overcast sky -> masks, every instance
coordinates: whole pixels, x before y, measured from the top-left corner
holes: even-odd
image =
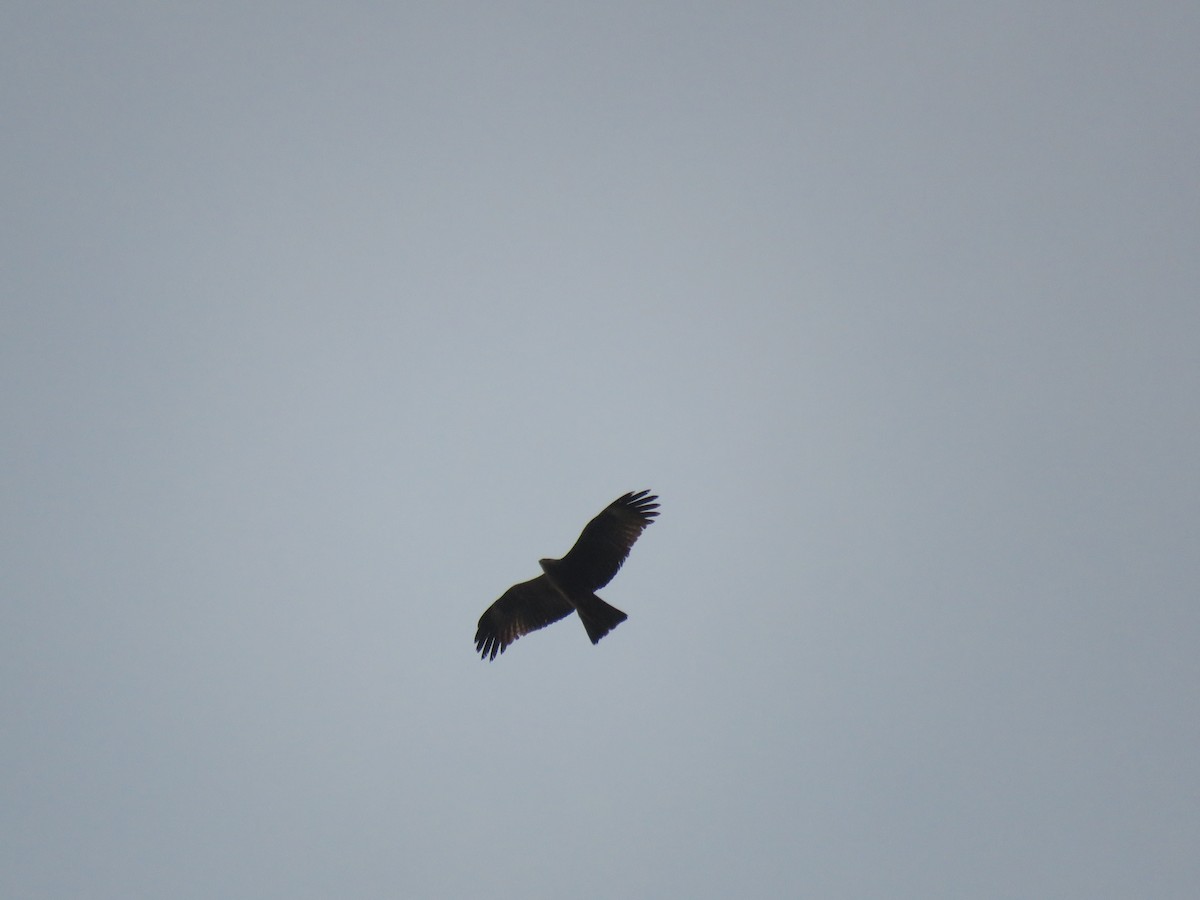
[[[1200,876],[1200,7],[1193,3],[138,3],[15,2],[0,9],[0,394],[3,422],[0,497],[0,896],[15,898],[755,897],[1194,898]],[[630,618],[593,648],[576,616],[520,640],[492,664],[473,653],[476,619],[505,589],[567,550],[587,520],[620,494],[648,487],[663,510],[603,596]]]

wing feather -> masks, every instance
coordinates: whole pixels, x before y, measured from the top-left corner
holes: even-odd
[[[620,569],[637,539],[658,514],[658,498],[647,490],[625,494],[616,500],[589,522],[572,548],[561,560],[564,579],[593,592],[607,585]]]
[[[549,582],[544,574],[532,580],[512,586],[484,612],[479,621],[475,639],[477,652],[485,659],[492,660],[521,636],[544,627],[570,614],[574,609]]]

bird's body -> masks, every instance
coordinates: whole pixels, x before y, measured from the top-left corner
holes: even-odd
[[[486,659],[493,659],[519,637],[557,621],[577,611],[594,645],[628,616],[597,596],[595,592],[609,583],[619,570],[642,531],[658,514],[657,497],[645,491],[623,495],[588,523],[573,547],[562,559],[540,559],[543,575],[510,588],[480,617],[475,639],[477,651]]]

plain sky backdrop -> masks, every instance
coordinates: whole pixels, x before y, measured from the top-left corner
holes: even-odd
[[[0,389],[2,401],[0,524],[0,896],[7,898],[1082,898],[1194,898],[1200,882],[1200,11],[1196,2],[1089,3],[593,2],[9,2],[0,11]],[[587,520],[623,491],[658,492],[663,511],[603,596],[630,618],[594,648],[575,617],[522,639],[491,664],[472,651],[476,619],[502,591],[566,550]]]

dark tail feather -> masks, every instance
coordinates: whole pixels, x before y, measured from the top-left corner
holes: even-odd
[[[610,605],[593,593],[586,602],[577,604],[576,608],[592,643],[596,644],[616,626],[627,619],[627,615],[620,610]]]

